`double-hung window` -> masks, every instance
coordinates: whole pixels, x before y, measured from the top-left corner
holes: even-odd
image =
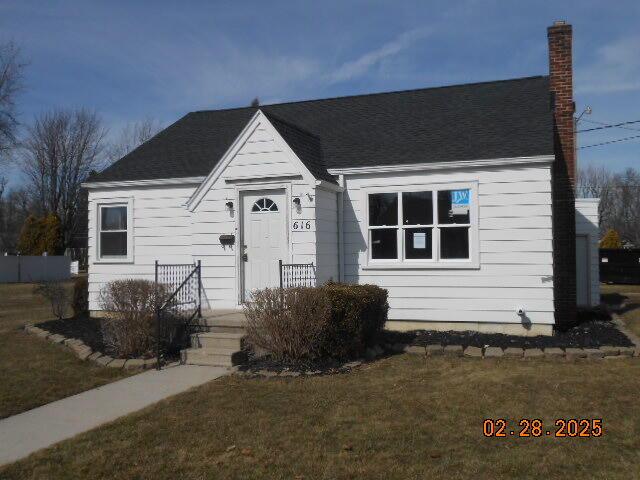
[[[97,215],[97,239],[98,261],[130,261],[132,257],[131,201],[123,203],[116,203],[98,204]]]
[[[367,193],[368,213],[368,252],[369,266],[381,265],[434,266],[474,267],[477,261],[477,249],[474,242],[477,237],[476,190],[474,184],[424,186],[420,189],[401,189],[394,191],[376,191]]]

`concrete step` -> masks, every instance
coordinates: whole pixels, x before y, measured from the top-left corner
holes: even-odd
[[[197,321],[197,324],[208,327],[224,327],[231,328],[242,329],[246,327],[246,321],[237,319],[227,319],[216,317],[206,318],[208,317],[203,317]]]
[[[209,327],[224,327],[243,328],[246,324],[246,318],[244,314],[241,310],[210,310],[202,312],[202,318],[198,321],[201,325]]]
[[[205,332],[214,333],[239,333],[244,335],[246,332],[244,326],[231,327],[227,326],[204,326],[203,329]]]
[[[214,349],[192,348],[181,351],[181,362],[189,365],[220,366],[228,367],[241,364],[245,362],[246,356],[244,352],[231,349]]]
[[[207,349],[216,348],[233,349],[237,351],[242,349],[242,341],[245,336],[244,332],[210,332],[206,333],[195,333],[191,335],[191,346],[194,348],[203,348]]]

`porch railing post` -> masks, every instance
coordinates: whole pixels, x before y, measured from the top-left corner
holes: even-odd
[[[283,287],[283,263],[281,259],[279,261],[279,269],[280,285],[280,289],[284,288]]]
[[[156,312],[156,369],[160,371],[160,320],[161,310],[159,294],[158,275],[158,259],[155,262],[155,290],[156,298],[155,296],[156,306],[155,304]]]
[[[198,280],[197,278],[198,284],[198,318],[202,318],[201,309],[202,289],[201,264],[201,260],[198,260],[197,264],[198,276]]]

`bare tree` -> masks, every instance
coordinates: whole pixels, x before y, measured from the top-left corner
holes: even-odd
[[[579,197],[588,198],[600,198],[599,211],[600,223],[602,232],[609,228],[610,218],[613,212],[613,207],[615,195],[614,174],[603,167],[595,167],[590,164],[587,168],[578,170],[576,189]]]
[[[5,176],[4,176],[0,174],[0,202],[2,202],[4,193],[6,189],[8,182],[8,181]]]
[[[101,167],[104,138],[106,133],[98,114],[83,109],[73,111],[65,110],[55,110],[37,117],[33,124],[27,128],[27,135],[22,144],[22,168],[28,180],[30,189],[34,199],[34,203],[40,214],[55,213],[60,219],[64,243],[65,247],[69,242],[76,223],[76,213],[82,183],[93,170]]]
[[[621,173],[613,173],[603,167],[598,168],[590,166],[578,172],[577,189],[578,196],[600,199],[599,212],[601,234],[610,229],[616,230],[624,241],[633,243],[635,245],[640,245],[640,171],[630,168]]]
[[[609,220],[611,227],[618,231],[622,239],[635,245],[640,247],[640,171],[628,167],[624,172],[614,175],[614,186],[615,190],[614,200],[611,218]]]
[[[9,151],[14,147],[16,139],[15,131],[18,125],[15,100],[22,87],[22,75],[25,64],[20,62],[20,53],[18,48],[12,42],[4,44],[0,44],[0,161],[6,158]]]
[[[31,206],[29,197],[25,188],[8,190],[5,182],[4,188],[0,189],[0,254],[8,251],[13,253],[16,249],[18,240],[22,225],[30,213]]]
[[[123,128],[117,138],[109,144],[106,150],[106,156],[109,163],[112,163],[120,159],[143,143],[147,141],[157,134],[162,129],[162,125],[158,121],[148,118],[137,122],[130,123]]]

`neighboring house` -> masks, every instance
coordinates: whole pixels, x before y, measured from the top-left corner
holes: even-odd
[[[578,307],[592,307],[600,305],[600,279],[599,256],[599,217],[598,213],[599,199],[588,198],[576,199],[576,298]]]
[[[314,263],[317,284],[330,280],[377,284],[389,290],[389,329],[472,329],[504,333],[550,334],[554,325],[572,322],[575,317],[576,298],[574,102],[572,89],[571,26],[560,22],[549,28],[550,75],[509,80],[222,110],[191,112],[85,184],[89,190],[89,278],[91,310],[99,310],[98,294],[105,282],[126,277],[154,278],[154,263],[189,263],[201,260],[205,305],[212,309],[239,308],[253,289],[279,286],[279,263]]]

